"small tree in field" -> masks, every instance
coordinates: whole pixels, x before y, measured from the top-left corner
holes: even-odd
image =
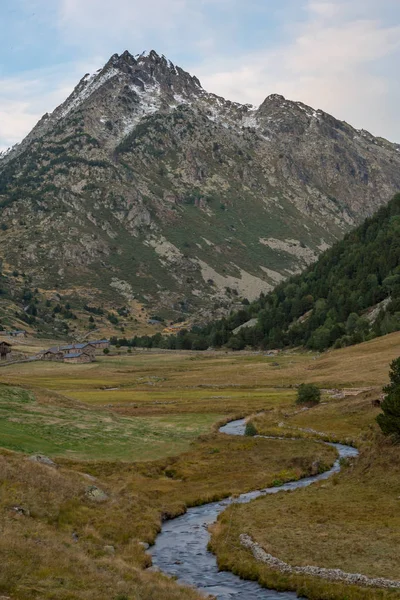
[[[250,421],[248,421],[246,425],[245,431],[245,435],[251,437],[252,437],[257,435],[257,430],[254,424]]]
[[[391,363],[391,368],[389,374],[390,380],[390,384],[384,388],[386,396],[381,406],[383,412],[377,416],[377,421],[384,435],[388,436],[392,436],[394,440],[398,443],[400,442],[400,357]]]
[[[296,401],[296,404],[305,405],[317,405],[320,401],[321,397],[321,393],[319,388],[313,384],[301,384],[298,389]]]

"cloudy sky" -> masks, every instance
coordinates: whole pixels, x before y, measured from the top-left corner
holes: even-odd
[[[133,55],[152,48],[200,78],[205,88],[235,101],[258,104],[270,93],[277,93],[327,111],[359,128],[363,128],[400,143],[400,120],[398,116],[400,101],[400,0],[222,0],[0,0],[0,149],[20,141],[43,113],[51,111],[65,98],[83,75],[102,66],[111,55],[128,49]]]

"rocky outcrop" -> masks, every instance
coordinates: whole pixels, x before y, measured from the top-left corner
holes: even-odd
[[[330,569],[312,566],[299,567],[290,565],[268,553],[247,534],[240,534],[240,542],[242,546],[250,550],[256,560],[265,564],[271,568],[279,571],[283,573],[298,575],[305,575],[322,578],[331,581],[341,582],[353,585],[389,589],[391,588],[400,589],[400,581],[386,579],[384,578],[370,578],[364,575],[347,573],[339,569]]]
[[[92,485],[86,489],[86,490],[85,494],[88,499],[94,502],[98,502],[99,503],[104,502],[109,498],[108,494],[96,486]]]
[[[45,465],[46,466],[54,468],[57,468],[57,464],[51,459],[45,455],[35,454],[36,455],[31,455],[28,460]]]

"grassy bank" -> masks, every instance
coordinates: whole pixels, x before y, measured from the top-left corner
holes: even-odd
[[[283,435],[289,437],[297,437],[307,439],[322,439],[327,441],[340,442],[358,446],[370,435],[371,431],[377,431],[375,420],[380,411],[379,407],[375,407],[372,403],[379,393],[379,388],[375,388],[368,391],[358,393],[356,396],[348,395],[343,398],[337,398],[327,393],[323,394],[322,403],[312,408],[301,408],[292,403],[284,403],[260,414],[255,415],[252,419],[258,433],[262,435]],[[317,431],[320,435],[316,435]]]
[[[2,518],[0,592],[15,599],[68,600],[73,599],[92,600],[145,600],[199,598],[195,592],[181,590],[160,575],[141,571],[149,562],[139,541],[152,542],[160,528],[161,519],[181,514],[189,506],[265,486],[287,479],[298,478],[312,471],[314,462],[330,464],[334,458],[334,450],[312,443],[291,443],[263,440],[230,438],[221,434],[213,434],[196,443],[188,453],[154,462],[135,463],[97,462],[82,463],[59,458],[57,469],[34,463],[17,454],[3,454],[0,458],[2,478],[0,489],[0,507]],[[86,494],[87,487],[95,485],[106,493],[109,498],[100,503],[93,502]]]
[[[295,427],[310,428],[326,432],[328,436],[339,439],[350,438],[360,447],[360,456],[354,463],[344,463],[341,473],[310,488],[283,495],[261,498],[248,505],[230,507],[221,516],[213,531],[212,546],[217,555],[220,567],[231,570],[245,577],[256,578],[263,584],[281,589],[291,589],[310,598],[322,600],[400,598],[400,592],[361,588],[304,576],[282,574],[256,562],[251,553],[239,544],[240,533],[247,533],[270,554],[294,566],[315,566],[334,569],[338,568],[350,573],[360,573],[369,577],[384,577],[388,579],[399,579],[400,525],[399,501],[400,485],[400,459],[398,447],[383,440],[374,422],[376,411],[371,405],[372,392],[356,397],[330,401],[315,408],[300,412],[289,415],[283,406],[280,415],[276,411],[258,417],[253,421],[261,432],[282,431],[293,436]],[[312,436],[312,433],[297,432],[298,435]]]

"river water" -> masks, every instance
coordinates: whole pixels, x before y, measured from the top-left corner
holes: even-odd
[[[247,503],[257,497],[305,487],[317,481],[326,479],[340,471],[340,458],[357,456],[358,452],[355,448],[339,444],[330,444],[337,449],[339,457],[332,468],[327,472],[277,487],[268,488],[244,494],[236,498],[231,498],[189,509],[184,515],[164,523],[154,545],[151,549],[153,564],[166,574],[176,577],[179,582],[195,587],[206,595],[212,595],[221,600],[293,600],[298,597],[294,592],[279,592],[261,587],[258,583],[243,580],[229,572],[219,572],[215,555],[207,550],[209,539],[208,527],[217,520],[218,515],[231,503]],[[221,428],[220,432],[230,435],[245,435],[245,419],[231,422]]]

